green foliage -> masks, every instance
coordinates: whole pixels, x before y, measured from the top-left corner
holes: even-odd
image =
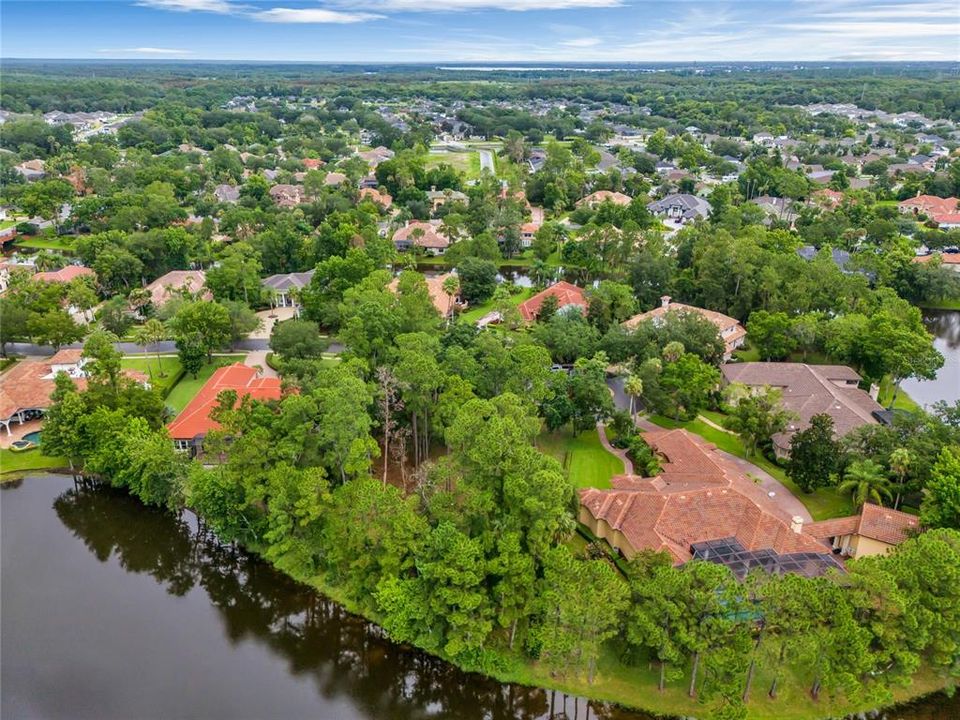
[[[833,438],[834,430],[832,417],[826,414],[817,414],[811,418],[809,427],[794,433],[791,439],[790,459],[787,468],[788,475],[803,491],[809,493],[820,487],[824,487],[832,483],[832,476],[838,467],[840,456],[840,444]]]

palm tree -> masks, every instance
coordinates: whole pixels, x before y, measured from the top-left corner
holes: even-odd
[[[871,500],[881,506],[885,497],[888,501],[892,496],[892,490],[884,468],[872,460],[860,460],[852,463],[847,469],[843,480],[838,487],[839,492],[850,495],[854,504],[857,509],[861,508],[867,501]]]
[[[158,364],[158,377],[165,377],[162,368],[162,362],[158,345],[167,338],[167,330],[164,324],[155,318],[149,320],[142,326],[138,328],[134,334],[134,340],[136,344],[144,348],[145,353],[148,345],[155,345]]]
[[[635,424],[636,423],[639,398],[643,392],[643,383],[641,378],[635,375],[629,375],[624,383],[624,389],[630,400],[630,412]]]
[[[451,311],[447,317],[448,326],[451,321],[453,316],[453,300],[460,290],[460,284],[458,276],[454,274],[450,274],[442,281],[442,286],[443,292],[447,295],[451,305]]]
[[[905,478],[910,469],[913,459],[910,451],[905,448],[897,448],[891,453],[889,461],[890,468],[897,477],[898,483],[895,501],[894,502],[894,509],[899,509],[902,497]]]

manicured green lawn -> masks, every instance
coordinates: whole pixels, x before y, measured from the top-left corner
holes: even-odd
[[[127,356],[123,358],[121,364],[124,369],[135,370],[147,374],[151,379],[152,386],[158,389],[163,397],[167,396],[180,379],[183,373],[179,359],[175,356],[166,356],[159,359],[154,355],[137,356]]]
[[[918,404],[906,393],[901,389],[897,395],[896,401],[893,408],[912,412],[916,412],[921,410]],[[878,402],[885,408],[889,406],[889,403],[894,391],[894,385],[889,377],[884,377],[880,385],[880,391],[878,397]]]
[[[960,298],[942,299],[926,303],[921,303],[919,307],[931,309],[960,310]]]
[[[459,316],[460,319],[470,323],[475,323],[486,314],[494,310],[494,305],[492,301],[487,302],[473,307]],[[531,297],[532,293],[532,289],[527,288],[514,295],[511,295],[510,300],[511,305],[515,307]]]
[[[742,443],[737,436],[711,427],[701,420],[682,422],[661,416],[652,415],[647,418],[658,426],[669,428],[683,428],[702,437],[728,453],[748,460],[784,484],[804,505],[816,521],[852,515],[853,508],[848,498],[839,494],[834,487],[821,488],[812,493],[804,493],[786,474],[784,468],[770,461],[759,453],[748,458]],[[722,413],[703,413],[717,424],[722,424]]]
[[[0,449],[0,474],[16,473],[37,470],[68,467],[68,462],[65,458],[49,457],[42,454],[38,447],[20,452],[14,452],[8,449]]]
[[[183,376],[166,397],[166,404],[178,412],[182,411],[219,367],[236,362],[241,362],[245,355],[231,355],[214,357],[213,362],[204,366],[195,378],[188,374]]]
[[[610,480],[613,476],[624,473],[624,467],[621,459],[607,451],[601,444],[595,428],[575,436],[568,430],[552,433],[542,433],[537,439],[537,446],[544,452],[558,459],[563,465],[569,476],[577,487],[592,487],[600,489],[611,488]]]
[[[15,239],[14,245],[17,247],[31,249],[51,250],[61,252],[73,252],[73,244],[66,242],[59,238],[49,238],[40,236],[22,237]]]

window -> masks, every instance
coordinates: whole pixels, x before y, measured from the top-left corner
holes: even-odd
[[[191,444],[189,440],[176,439],[174,441],[175,449],[182,452],[188,452],[191,448]]]

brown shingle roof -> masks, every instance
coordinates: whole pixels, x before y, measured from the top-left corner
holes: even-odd
[[[810,419],[817,414],[828,414],[833,418],[836,436],[840,437],[859,427],[877,422],[872,413],[883,409],[870,395],[856,387],[861,377],[849,367],[837,365],[809,365],[801,363],[767,362],[728,363],[720,367],[725,379],[730,383],[734,382],[756,387],[768,386],[781,389],[783,406],[799,415],[799,421],[792,424],[788,430],[773,437],[773,442],[780,448],[789,449],[790,439],[794,433],[809,426]]]

